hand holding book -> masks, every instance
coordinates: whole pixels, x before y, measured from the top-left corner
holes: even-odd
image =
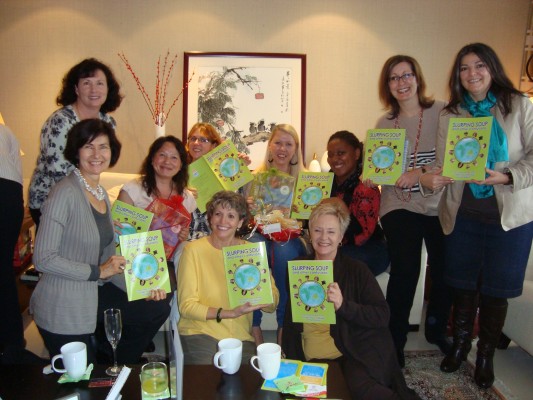
[[[442,175],[442,168],[435,168],[419,177],[419,182],[422,186],[435,192],[442,190],[446,186],[454,182],[454,180],[448,177]]]
[[[327,292],[327,301],[333,303],[335,311],[336,311],[341,307],[343,300],[343,298],[341,290],[337,282],[332,282],[332,283],[328,285]]]

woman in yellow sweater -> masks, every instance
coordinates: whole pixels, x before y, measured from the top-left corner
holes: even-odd
[[[247,243],[238,237],[238,233],[244,222],[249,220],[248,207],[242,195],[228,191],[220,191],[207,203],[207,217],[211,230],[211,234],[186,245],[180,259],[178,271],[178,301],[181,317],[178,326],[185,357],[185,364],[211,364],[219,340],[230,337],[240,339],[243,343],[242,361],[246,363],[255,352],[254,340],[251,334],[252,312],[260,309],[266,312],[273,312],[278,304],[279,293],[272,278],[271,280],[274,303],[269,305],[264,304],[253,306],[249,303],[230,309],[223,260],[222,248]]]

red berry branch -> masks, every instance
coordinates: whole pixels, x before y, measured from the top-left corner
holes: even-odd
[[[118,54],[119,57],[131,74],[136,83],[138,89],[143,97],[143,99],[148,107],[150,113],[155,124],[161,126],[165,124],[170,112],[194,76],[194,71],[190,78],[175,98],[169,108],[165,111],[164,107],[165,107],[167,92],[167,88],[177,59],[177,54],[173,56],[169,66],[168,65],[170,54],[168,50],[164,58],[162,69],[161,66],[161,56],[159,56],[156,66],[155,100],[153,104],[148,93],[138,77],[129,61],[126,57],[123,52]]]

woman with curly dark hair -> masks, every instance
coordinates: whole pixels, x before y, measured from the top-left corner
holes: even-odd
[[[37,164],[32,176],[29,191],[29,206],[33,220],[38,227],[41,213],[40,209],[53,185],[74,170],[74,166],[63,155],[69,130],[78,122],[87,119],[97,118],[109,123],[115,128],[116,124],[114,119],[108,113],[118,109],[123,97],[120,93],[120,87],[111,70],[108,66],[93,58],[87,58],[71,68],[63,78],[61,90],[55,102],[62,107],[55,111],[46,121],[41,129],[40,152],[37,160]]]

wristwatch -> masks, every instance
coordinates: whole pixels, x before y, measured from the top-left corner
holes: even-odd
[[[506,168],[503,170],[503,174],[505,174],[508,178],[508,182],[504,184],[506,185],[513,185],[514,183],[514,181],[512,173],[509,169],[510,168]]]
[[[216,317],[216,322],[219,323],[220,323],[222,319],[221,318],[221,313],[223,309],[224,308],[220,308],[217,310]]]

